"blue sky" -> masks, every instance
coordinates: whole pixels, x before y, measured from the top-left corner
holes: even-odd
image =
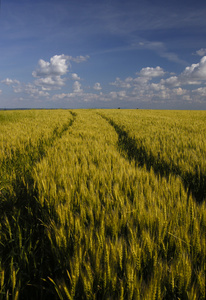
[[[176,109],[206,109],[206,1],[175,0],[171,1],[153,0],[57,0],[2,0],[0,16],[0,108],[117,108]]]

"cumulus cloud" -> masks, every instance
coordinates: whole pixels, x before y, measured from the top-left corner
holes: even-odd
[[[40,99],[47,98],[56,101],[93,102],[113,101],[115,104],[119,101],[142,101],[140,102],[151,101],[165,103],[168,101],[194,101],[204,102],[206,98],[206,56],[201,57],[199,62],[186,67],[179,75],[167,72],[159,66],[153,67],[147,67],[143,68],[133,76],[129,76],[124,79],[116,78],[115,81],[110,83],[110,91],[106,93],[102,92],[102,85],[98,82],[94,82],[92,86],[94,91],[90,93],[84,91],[90,87],[82,88],[81,79],[77,73],[70,73],[67,79],[66,74],[71,70],[71,62],[79,63],[87,60],[88,56],[83,56],[73,57],[62,54],[53,56],[49,61],[39,60],[37,69],[32,73],[34,78],[32,83],[20,83],[19,80],[7,78],[0,82],[11,87],[15,93],[22,93],[21,97],[25,97],[35,99]],[[73,80],[73,87],[70,91],[66,84],[68,79]],[[64,88],[59,94],[54,95],[52,91]],[[202,47],[201,51],[204,52]]]
[[[94,84],[93,89],[96,90],[101,90],[102,89],[101,84],[97,82],[97,83]]]
[[[201,49],[196,51],[196,53],[197,55],[202,56],[206,55],[206,48],[201,48]]]
[[[76,93],[80,93],[84,90],[81,89],[81,85],[79,81],[75,81],[73,85],[73,92]]]
[[[171,91],[175,94],[178,95],[182,95],[186,93],[186,90],[181,88],[180,86],[179,88],[175,88]]]
[[[42,88],[42,90],[48,90],[59,89],[63,86],[65,85],[65,79],[61,78],[61,76],[49,76],[51,77],[46,77],[40,78],[34,81],[35,85],[43,87]]]
[[[9,78],[7,78],[1,81],[1,82],[9,86],[9,85],[16,84],[20,84],[20,82],[19,81],[15,79],[13,80]]]
[[[129,89],[135,86],[144,85],[148,84],[148,82],[154,78],[161,77],[165,75],[165,71],[160,67],[158,66],[154,68],[152,67],[141,68],[140,72],[138,72],[135,74],[140,76],[136,77],[137,78],[128,77],[124,80],[121,80],[118,76],[115,81],[109,84],[117,87]]]
[[[46,60],[40,59],[38,62],[38,66],[35,71],[32,72],[33,78],[37,78],[34,82],[35,85],[41,87],[42,91],[48,91],[60,89],[65,85],[66,79],[63,77],[69,72],[71,65],[71,61],[73,62],[80,63],[85,61],[88,60],[89,56],[80,56],[74,57],[62,54],[60,55],[55,55],[51,57],[49,61],[44,61]],[[74,89],[75,93],[77,93],[81,92],[81,90],[80,86],[76,83],[74,85]],[[72,73],[71,78],[76,81],[80,80],[80,78],[76,73]]]
[[[123,91],[115,92],[117,91],[113,91],[109,93],[109,96],[114,99],[118,99],[117,98],[121,100],[126,98],[127,97],[126,92],[127,91]]]
[[[172,86],[191,85],[200,85],[201,83],[205,83],[206,85],[206,56],[203,56],[199,63],[193,64],[190,66],[186,67],[184,71],[178,76],[173,76],[168,78],[164,80],[164,79],[161,80],[161,84],[164,84],[168,86]]]
[[[156,91],[159,91],[165,89],[165,86],[163,84],[159,83],[151,83],[150,87],[152,87],[150,88]]]
[[[78,101],[86,102],[97,101],[101,100],[104,101],[104,97],[99,96],[101,95],[90,93],[86,93],[80,92],[82,93],[78,93],[72,92],[74,93],[67,93],[57,94],[53,95],[52,100],[55,101],[63,100],[70,101],[75,100],[75,102]],[[111,98],[110,99],[111,101]]]
[[[67,93],[60,93],[62,94],[57,94],[53,95],[52,100],[57,101],[55,100],[60,100],[66,98],[68,98],[70,94],[69,93],[65,94]]]
[[[206,91],[206,56],[203,56],[199,62],[186,67],[180,75],[171,74],[173,76],[166,78],[160,78],[166,75],[166,72],[159,66],[154,68],[150,67],[143,68],[136,74],[140,75],[135,78],[129,77],[123,80],[119,78],[116,78],[115,82],[109,83],[112,85],[119,88],[128,88],[126,92],[121,95],[125,100],[136,101],[136,100],[147,101],[156,101],[154,102],[163,101],[180,101],[178,100],[187,101],[197,101],[201,102],[205,101]],[[109,94],[112,99],[116,99],[120,96],[119,92],[113,91]],[[199,88],[193,89],[193,85],[199,85]],[[157,82],[157,77],[160,77],[159,82]]]
[[[1,81],[1,83],[8,85],[6,86],[11,86],[13,89],[14,93],[18,93],[22,92],[23,88],[22,90],[22,84],[20,83],[21,82],[15,79],[14,79],[7,78]]]
[[[198,101],[204,101],[204,97],[206,96],[206,56],[203,56],[200,61],[200,62],[186,67],[184,71],[178,76],[172,76],[166,79],[161,79],[159,83],[160,84],[151,84],[151,87],[155,89],[156,91],[165,89],[166,87],[168,90],[168,98],[171,99],[171,97],[181,97],[182,95],[182,99],[186,101],[192,101],[192,99],[191,95],[195,93],[198,97],[199,95]],[[200,85],[200,87],[195,89],[191,89],[193,85]],[[182,88],[182,86],[187,87],[188,85],[188,88]]]
[[[44,77],[57,76],[64,75],[68,72],[68,68],[70,65],[70,63],[68,57],[63,54],[61,55],[56,55],[52,57],[51,56],[50,62],[45,61],[42,59],[39,60],[37,70],[32,72],[32,75],[35,77]]]
[[[115,81],[110,83],[110,85],[111,85],[122,88],[131,88],[132,85],[131,84],[132,81],[133,83],[133,78],[130,77],[130,79],[122,80],[118,77],[117,77]],[[131,78],[131,81],[130,80]]]
[[[41,59],[38,62],[38,66],[36,70],[32,72],[33,78],[37,78],[34,82],[35,86],[40,86],[42,89],[42,91],[48,91],[58,89],[60,89],[65,85],[66,79],[62,77],[64,76],[68,73],[71,66],[71,61],[78,63],[84,62],[84,61],[88,60],[89,56],[81,56],[73,57],[62,54],[60,55],[55,55],[48,61]],[[82,92],[80,86],[75,82],[81,79],[80,78],[76,73],[72,73],[71,76],[72,79],[75,80],[74,87],[75,94],[76,93]]]
[[[141,75],[139,76],[146,77],[150,78],[163,76],[165,73],[163,69],[161,67],[157,66],[156,68],[150,67],[142,68],[139,74]]]
[[[65,75],[68,71],[68,69],[71,65],[70,61],[72,61],[78,63],[84,62],[84,61],[88,60],[89,56],[81,56],[73,57],[62,54],[60,55],[55,55],[51,57],[49,62],[46,61],[42,59],[40,59],[38,63],[38,67],[35,71],[31,72],[34,77],[41,77],[60,76]]]
[[[195,81],[202,80],[206,81],[206,56],[204,56],[200,61],[200,62],[196,64],[192,64],[191,66],[185,68],[184,72],[181,75],[181,77],[183,77],[194,80]]]
[[[22,93],[22,95],[26,95],[32,98],[47,97],[49,96],[49,93],[44,91],[36,86],[36,82],[35,84],[30,83],[24,84],[26,83],[21,83],[21,82],[15,79],[14,80],[7,78],[1,81],[1,82],[9,86],[12,86],[14,93]]]
[[[168,86],[179,86],[181,84],[177,76],[172,76],[168,78],[164,80],[165,79],[161,79],[160,83],[163,84],[167,85]]]
[[[24,89],[23,88],[21,84],[20,84],[16,86],[13,86],[13,90],[15,93],[19,93],[23,92]]]
[[[194,90],[193,89],[193,93],[196,93],[200,95],[201,96],[206,96],[206,87],[202,87],[198,88]]]
[[[72,73],[71,75],[73,80],[80,80],[80,78],[76,73]]]
[[[49,95],[49,93],[38,89],[37,87],[30,83],[29,83],[25,85],[23,91],[27,94],[32,98],[34,98],[38,99],[40,97],[48,97]]]
[[[122,80],[118,76],[115,81],[109,84],[111,85],[120,88],[124,89],[125,93],[120,94],[119,95],[117,91],[113,91],[108,94],[110,98],[115,100],[120,99],[120,95],[125,101],[151,101],[165,103],[169,101],[181,101],[198,102],[202,103],[205,101],[206,91],[206,56],[203,56],[199,62],[186,67],[180,75],[175,75],[174,73],[170,73],[171,77],[165,78],[160,78],[169,73],[164,71],[161,67],[149,67],[143,68],[138,72],[136,73],[137,77],[128,77]],[[199,85],[199,88],[194,89],[194,85]],[[159,83],[157,80],[159,77]]]

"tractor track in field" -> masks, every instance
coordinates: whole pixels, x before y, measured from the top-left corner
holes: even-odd
[[[47,150],[51,147],[52,147],[56,140],[61,138],[64,133],[71,127],[76,117],[76,113],[72,112],[69,112],[72,114],[73,118],[66,123],[63,124],[62,127],[55,127],[52,132],[50,136],[46,139],[40,137],[35,148],[30,141],[25,147],[26,153],[20,153],[19,149],[15,150],[12,154],[12,158],[8,158],[3,161],[2,164],[3,167],[7,168],[11,167],[15,165],[16,166],[20,169],[23,161],[25,161],[25,156],[31,160],[29,160],[30,166],[31,167],[33,167],[37,162],[41,161],[46,154]]]
[[[5,172],[15,172],[15,177],[12,182],[6,183],[5,188],[0,186],[0,233],[4,232],[0,245],[0,256],[2,259],[2,266],[5,270],[5,282],[9,283],[10,257],[13,257],[13,263],[20,268],[24,278],[22,293],[20,293],[20,298],[29,299],[56,299],[52,291],[47,286],[47,284],[43,284],[42,278],[52,277],[55,272],[50,242],[45,232],[45,226],[42,224],[47,224],[50,220],[49,210],[46,205],[43,207],[38,200],[38,189],[35,185],[32,172],[35,165],[45,157],[49,148],[53,146],[56,141],[61,138],[72,125],[76,118],[76,113],[70,111],[72,119],[65,123],[60,127],[56,127],[51,134],[46,140],[40,139],[36,147],[28,144],[27,147],[28,152],[26,154],[19,151],[14,152],[12,157],[3,163]],[[22,250],[31,248],[32,250],[27,258],[28,264],[22,257]],[[43,287],[37,290],[36,286]]]
[[[151,151],[148,153],[141,140],[138,140],[130,136],[127,130],[126,130],[121,126],[116,123],[111,119],[104,115],[99,114],[102,118],[106,120],[115,130],[118,136],[118,149],[120,153],[124,153],[129,161],[134,160],[137,166],[142,167],[145,165],[148,171],[152,168],[157,176],[168,178],[170,174],[171,175],[180,177],[183,183],[185,189],[188,195],[192,194],[193,197],[197,203],[201,203],[206,197],[206,175],[201,172],[198,172],[198,170],[193,174],[189,172],[182,172],[178,166],[173,163],[168,164],[167,162],[161,159],[157,159],[152,153]]]
[[[1,191],[0,196],[0,212],[0,216],[3,216],[5,209],[7,212],[10,206],[11,211],[14,203],[14,198],[16,204],[24,199],[35,197],[37,197],[37,191],[35,191],[33,178],[32,173],[34,166],[39,162],[46,156],[48,149],[52,147],[56,141],[61,138],[64,133],[71,127],[76,117],[76,113],[70,111],[73,118],[66,123],[65,123],[60,127],[55,127],[51,134],[47,139],[39,138],[37,145],[33,146],[30,142],[25,147],[26,152],[21,153],[19,149],[15,150],[12,154],[12,157],[4,160],[2,163],[2,168],[5,174],[11,172],[15,173],[15,179],[11,182],[1,182],[0,191]],[[10,190],[12,190],[12,196]]]

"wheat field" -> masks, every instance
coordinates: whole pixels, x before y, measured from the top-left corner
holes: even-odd
[[[205,299],[206,223],[206,111],[103,110],[44,110],[0,111],[0,299],[141,299]]]

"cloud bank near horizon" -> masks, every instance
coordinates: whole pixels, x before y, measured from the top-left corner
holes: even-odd
[[[93,82],[92,86],[88,85],[87,78],[83,78],[72,70],[75,68],[73,64],[87,63],[90,58],[89,56],[80,56],[74,57],[64,54],[52,56],[49,61],[43,59],[39,59],[36,69],[31,72],[34,79],[32,82],[21,82],[17,79],[6,78],[1,81],[2,87],[0,91],[1,95],[4,95],[4,86],[8,88],[12,88],[15,95],[20,95],[15,98],[17,102],[27,101],[28,99],[32,99],[40,105],[44,106],[48,102],[52,102],[57,104],[68,103],[78,103],[81,105],[88,102],[95,107],[98,107],[99,103],[107,102],[122,103],[144,103],[148,102],[153,103],[171,103],[175,102],[190,103],[206,103],[206,56],[202,56],[199,62],[187,66],[180,74],[171,74],[159,66],[154,67],[146,66],[130,76],[123,79],[118,77],[112,82],[108,82],[106,87],[103,88],[101,81]],[[205,53],[205,49],[196,50],[197,55],[201,56]]]

